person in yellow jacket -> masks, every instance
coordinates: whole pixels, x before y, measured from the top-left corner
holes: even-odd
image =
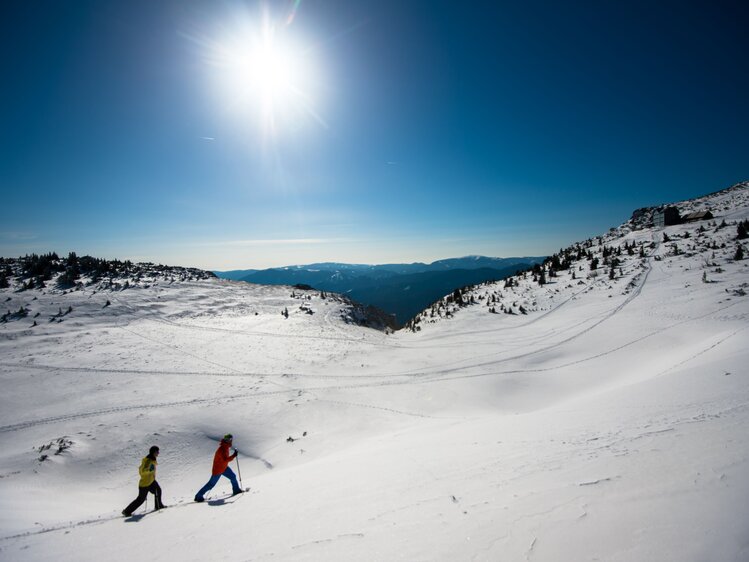
[[[156,472],[157,458],[159,454],[159,448],[152,445],[147,456],[143,458],[139,468],[139,472],[140,476],[138,497],[125,508],[121,513],[128,518],[146,499],[149,492],[153,493],[155,497],[155,511],[167,507],[162,504],[161,496],[162,492],[160,487],[156,480]]]

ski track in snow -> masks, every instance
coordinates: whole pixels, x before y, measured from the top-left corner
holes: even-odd
[[[580,364],[604,357],[678,326],[711,316],[715,313],[741,303],[735,303],[703,315],[699,317],[683,320],[639,337],[626,343],[597,354],[573,361],[552,366],[532,369],[522,369],[461,375],[427,380],[428,381],[415,381],[415,383],[425,383],[449,380],[458,380],[464,378],[475,378],[508,374],[536,373],[553,371]],[[676,365],[671,366],[658,375],[663,374],[713,349],[731,337],[745,329],[741,328],[714,344]],[[487,363],[480,366],[486,366],[506,362],[502,360],[495,363]],[[460,369],[452,369],[444,372],[453,372]]]
[[[159,409],[186,406],[227,402],[244,398],[285,394],[298,391],[294,389],[289,390],[263,391],[238,395],[234,394],[225,396],[206,398],[200,398],[178,401],[116,407],[93,411],[70,414],[32,420],[4,426],[0,426],[0,433],[16,431],[36,426],[99,416],[122,412]]]
[[[449,419],[465,419],[460,417],[433,416],[420,413],[410,412],[369,404],[364,404],[338,400],[334,400],[315,398],[316,401],[322,403],[327,403],[339,405],[354,406],[354,407],[374,409],[414,417],[434,419],[440,419],[444,420]]]
[[[114,515],[104,515],[93,518],[78,520],[59,525],[45,526],[39,529],[35,529],[5,536],[0,536],[0,541],[7,541],[61,531],[68,531],[77,527],[96,525],[118,520],[128,523],[140,520],[147,516],[153,516],[162,514],[177,508],[189,506],[199,506],[200,504],[189,499],[183,498],[172,503],[162,510],[153,510],[133,513],[130,517],[126,517],[120,514]],[[205,503],[222,501],[221,505],[233,503],[233,501],[225,501],[234,496],[229,495],[210,499],[206,499]]]
[[[153,338],[122,328],[123,329],[131,334],[139,336],[147,340],[182,354],[187,355],[204,362],[233,372],[235,376],[241,376],[240,372],[232,368],[217,362],[203,358],[191,353],[183,351],[182,349],[172,345],[164,343]],[[268,380],[269,383],[288,390],[293,390],[291,387],[273,380]]]
[[[113,515],[111,516],[105,516],[92,519],[87,519],[54,526],[44,527],[40,529],[27,531],[11,535],[0,537],[0,541],[8,541],[18,539],[60,531],[69,530],[80,526],[84,526],[100,524],[119,519],[124,519],[123,515]]]
[[[551,309],[533,317],[524,323],[514,325],[478,330],[467,330],[461,331],[460,335],[494,335],[502,332],[509,331],[513,332],[534,324],[544,319],[557,312],[566,304],[576,299],[581,295],[599,285],[605,284],[603,279],[597,279],[590,284],[585,286],[578,291],[572,293],[569,297],[552,307]],[[439,334],[435,336],[428,336],[424,339],[430,341],[437,339],[453,339],[445,334]],[[459,347],[463,344],[453,344],[454,347]],[[434,345],[445,346],[442,343]]]
[[[181,329],[218,333],[230,333],[234,335],[253,337],[266,337],[271,338],[309,340],[354,343],[358,345],[364,344],[379,347],[387,348],[398,347],[397,343],[393,344],[366,340],[361,338],[329,336],[328,335],[292,334],[288,334],[271,332],[240,330],[216,327],[185,324],[179,323],[156,315],[153,313],[140,319],[175,327]]]
[[[499,360],[485,362],[473,363],[450,369],[442,369],[437,372],[444,373],[472,368],[489,366],[524,358],[547,352],[577,339],[591,331],[603,323],[612,318],[640,295],[652,268],[648,261],[648,267],[641,281],[622,303],[613,308],[612,310],[604,314],[602,318],[586,328],[563,340],[539,349],[534,349],[533,351],[516,355]],[[428,374],[423,371],[415,370],[408,374]],[[547,316],[566,303],[562,303],[556,308],[546,313]],[[467,360],[463,360],[453,363],[453,365],[464,364]],[[573,326],[575,327],[587,323],[587,320]],[[534,321],[515,327],[517,329],[533,322]],[[586,287],[582,292],[588,291],[591,287]]]
[[[296,550],[313,546],[317,546],[323,544],[341,540],[344,539],[356,539],[365,537],[365,533],[346,533],[335,536],[337,537],[319,539],[291,546],[291,550]]]
[[[284,386],[284,390],[272,391],[264,391],[207,398],[142,405],[123,406],[89,412],[58,416],[16,423],[0,427],[0,433],[15,431],[35,426],[83,418],[94,417],[119,412],[215,403],[265,396],[302,392],[312,393],[323,390],[347,390],[411,384],[429,384],[439,382],[513,374],[548,372],[583,363],[606,356],[675,327],[702,319],[743,303],[738,301],[696,317],[682,320],[634,339],[626,343],[600,353],[581,359],[548,367],[465,374],[453,376],[440,376],[479,366],[483,367],[495,365],[541,353],[577,338],[579,334],[536,352],[532,352],[493,362],[482,363],[461,368],[441,369],[409,376],[410,380],[389,380],[381,382],[340,385],[332,385],[301,388]],[[741,328],[691,357],[665,370],[663,374],[715,348],[728,339],[746,328]],[[604,320],[614,315],[627,303],[625,302],[615,308]],[[397,411],[390,409],[394,413],[414,416],[418,414]]]
[[[547,311],[539,315],[532,318],[525,323],[509,326],[504,326],[482,330],[465,330],[461,332],[461,336],[467,335],[494,334],[505,331],[514,331],[536,323],[559,311],[563,306],[576,299],[585,293],[590,291],[598,286],[606,284],[606,279],[599,277],[589,284],[574,292],[564,300]],[[640,294],[649,274],[652,269],[652,258],[660,247],[661,243],[653,234],[650,239],[655,245],[651,254],[638,263],[646,265],[644,276],[629,296],[618,308],[619,310],[636,298]],[[434,338],[448,338],[447,334],[439,334]],[[637,278],[643,272],[638,272]],[[612,315],[619,311],[615,310]],[[463,344],[454,344],[458,346]]]

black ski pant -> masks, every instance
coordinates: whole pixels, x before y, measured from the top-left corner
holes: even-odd
[[[161,497],[161,489],[158,483],[155,480],[150,486],[144,487],[139,487],[138,497],[125,508],[124,513],[130,515],[143,504],[146,499],[149,492],[153,493],[155,497],[155,509],[159,509],[163,508]]]

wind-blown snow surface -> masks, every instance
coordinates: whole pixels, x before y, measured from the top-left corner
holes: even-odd
[[[421,331],[390,335],[342,322],[347,305],[311,292],[306,314],[286,288],[256,287],[215,280],[155,284],[123,291],[0,291],[9,311],[28,305],[30,316],[0,325],[2,397],[0,403],[0,557],[4,560],[127,560],[144,555],[150,560],[579,560],[749,561],[749,296],[749,260],[734,261],[736,221],[749,218],[747,187],[705,198],[717,221],[669,227],[665,231],[622,227],[591,243],[591,252],[635,243],[634,256],[624,251],[614,279],[592,275],[585,259],[540,287],[528,277],[509,290],[502,284],[474,288],[477,305],[462,308],[447,319],[420,322]],[[218,437],[231,431],[240,450],[241,475],[250,492],[233,500],[190,503],[197,489],[207,480]],[[152,443],[161,446],[158,473],[168,510],[126,520],[118,512],[137,495],[137,465]],[[514,311],[524,302],[528,315],[491,314],[485,300],[491,293]],[[73,443],[60,454],[38,448],[63,437]],[[208,497],[218,498],[230,492],[225,480]],[[51,323],[48,318],[74,309]]]

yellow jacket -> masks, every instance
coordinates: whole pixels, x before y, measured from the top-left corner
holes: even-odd
[[[140,479],[139,483],[139,487],[149,487],[155,480],[157,461],[147,456],[143,458],[139,468]]]

